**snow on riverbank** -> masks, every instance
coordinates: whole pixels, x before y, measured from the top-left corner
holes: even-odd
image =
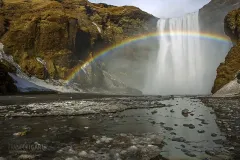
[[[235,79],[224,86],[212,96],[215,97],[224,97],[231,96],[235,96],[240,94],[240,85],[237,81],[237,79]]]
[[[14,109],[15,111],[17,107],[18,112],[0,112],[0,117],[8,115],[9,116],[10,116],[32,117],[37,116],[51,116],[55,115],[55,116],[78,115],[92,114],[107,113],[112,113],[119,112],[123,111],[127,109],[148,108],[159,108],[167,106],[163,104],[159,101],[163,99],[161,98],[156,98],[152,100],[148,97],[138,98],[131,97],[129,98],[103,98],[99,99],[79,100],[63,101],[59,101],[44,103],[36,103],[21,105],[17,105],[2,106],[0,107],[0,111],[3,110]]]
[[[30,82],[23,78],[19,77],[16,75],[12,73],[8,73],[13,79],[15,81],[15,85],[16,85],[20,92],[24,92],[37,91],[51,91],[51,90],[44,87],[39,86],[31,82]]]
[[[16,85],[19,87],[21,92],[24,92],[24,90],[33,91],[55,91],[65,93],[78,93],[83,91],[78,88],[78,87],[73,84],[70,86],[65,84],[64,81],[56,80],[41,80],[35,77],[29,77],[23,76],[20,74],[16,75],[12,74],[10,74],[16,81]],[[22,86],[23,83],[23,88]]]

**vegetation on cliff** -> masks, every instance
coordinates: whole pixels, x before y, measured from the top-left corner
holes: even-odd
[[[224,86],[224,85],[228,83],[235,78],[236,74],[240,69],[240,9],[235,9],[237,10],[234,10],[229,13],[228,14],[225,19],[226,32],[231,38],[235,44],[229,52],[226,58],[224,63],[221,63],[217,70],[217,76],[215,82],[215,83],[212,89],[212,93],[214,93]]]
[[[38,57],[44,60],[51,78],[63,78],[79,63],[79,60],[84,60],[88,58],[90,52],[96,53],[95,51],[107,46],[113,44],[140,33],[154,32],[157,19],[151,15],[142,11],[138,8],[130,6],[118,7],[102,4],[93,4],[85,0],[4,0],[0,1],[0,28],[0,40],[5,46],[5,53],[13,55],[14,59],[20,66],[24,72],[30,75],[34,75],[44,80],[44,66],[36,60]]]

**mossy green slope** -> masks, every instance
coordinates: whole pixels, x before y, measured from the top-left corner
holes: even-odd
[[[86,60],[90,52],[96,53],[95,51],[107,46],[113,44],[140,33],[145,33],[155,31],[157,19],[151,15],[135,7],[127,6],[121,7],[117,7],[104,4],[93,4],[85,0],[3,0],[3,3],[0,8],[0,41],[2,41],[5,46],[5,53],[13,55],[15,61],[20,65],[24,72],[30,75],[35,75],[39,78],[44,79],[44,66],[35,59],[39,57],[46,61],[48,70],[52,78],[64,78],[79,62],[79,60]],[[101,32],[97,29],[96,24],[101,30]]]
[[[220,64],[220,65],[217,70],[217,76],[214,85],[212,89],[212,93],[214,93],[224,86],[224,85],[228,83],[234,79],[236,74],[240,69],[240,9],[238,9],[231,11],[226,17],[225,19],[226,33],[230,36],[233,41],[234,45],[229,52],[225,59],[225,62]]]

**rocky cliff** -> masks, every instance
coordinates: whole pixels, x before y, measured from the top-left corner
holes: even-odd
[[[229,24],[233,22],[233,21],[229,23],[230,19],[234,20],[236,15],[229,16],[232,14],[231,10],[235,10],[236,13],[236,9],[240,8],[240,1],[238,0],[211,0],[209,4],[205,5],[200,11],[199,15],[200,21],[200,26],[202,31],[211,33],[223,36],[232,40],[233,44],[237,43],[237,38],[235,32],[229,28]],[[234,79],[234,75],[238,69],[237,64],[236,55],[237,45],[231,49],[231,50],[227,56],[225,62],[221,63],[217,70],[217,75],[212,89],[212,93],[215,93],[217,91],[233,79]],[[218,48],[218,45],[220,49],[221,45],[221,44],[218,44],[215,47]],[[230,18],[225,18],[226,16]]]
[[[16,73],[17,69],[8,61],[4,58],[5,55],[3,50],[3,46],[0,42],[0,94],[13,93],[17,92],[17,88],[14,83],[14,81],[10,75],[7,73]]]
[[[0,94],[12,93],[16,93],[17,92],[17,88],[14,84],[14,80],[12,78],[8,73],[10,72],[11,73],[15,73],[16,71],[15,67],[11,65],[11,64],[4,60],[0,60]]]
[[[35,76],[41,79],[51,78],[52,79],[64,79],[78,65],[88,58],[92,52],[94,55],[98,50],[125,40],[126,39],[138,35],[156,31],[157,18],[132,6],[126,6],[120,7],[104,4],[95,4],[91,3],[86,0],[0,0],[0,40],[5,46],[5,53],[13,56],[15,62],[19,64],[22,70],[30,76]],[[133,44],[113,52],[120,52],[121,54],[114,53],[114,57],[111,56],[107,58],[110,73],[114,73],[118,77],[123,80],[132,80],[126,83],[134,87],[142,86],[144,72],[141,68],[146,68],[145,63],[148,54],[157,50],[158,45],[154,39],[143,44]],[[238,10],[229,13],[224,24],[224,18],[229,11],[240,6],[239,0],[213,0],[200,10],[200,15],[201,28],[203,31],[230,36],[234,43],[237,41],[239,34],[237,29],[239,18]],[[212,92],[214,93],[227,83],[233,79],[235,73],[239,68],[238,54],[239,48],[239,42],[231,50],[226,58],[226,61],[219,66],[216,80]],[[39,62],[39,58],[47,64],[45,65]],[[98,78],[101,81],[97,84],[103,84],[101,79],[105,78]],[[100,77],[105,73],[101,71]],[[114,72],[119,69],[118,73]]]
[[[217,75],[212,91],[214,93],[231,81],[234,80],[237,73],[240,69],[240,9],[236,9],[228,13],[225,19],[225,30],[228,36],[230,36],[233,41],[234,45],[229,52],[225,59],[225,62],[220,64],[220,65],[217,70]]]
[[[45,67],[36,58],[40,58],[46,62],[46,66],[49,76],[56,79],[60,78],[64,79],[73,68],[78,65],[80,60],[86,60],[91,52],[95,53],[95,51],[135,35],[151,32],[156,30],[156,26],[157,18],[147,13],[142,11],[138,8],[130,6],[119,7],[103,4],[93,4],[85,0],[0,0],[0,40],[5,46],[5,53],[13,55],[14,59],[20,66],[24,72],[30,75],[34,75],[41,79],[47,78]]]
[[[225,17],[231,10],[236,9],[240,7],[240,1],[238,0],[212,0],[202,8],[201,7],[199,15],[201,28],[204,32],[216,33],[215,34],[225,35],[224,24],[225,24],[224,21]]]

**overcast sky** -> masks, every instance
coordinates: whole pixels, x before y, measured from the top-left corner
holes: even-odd
[[[182,16],[183,14],[192,12],[196,11],[209,2],[211,0],[89,0],[90,2],[97,3],[104,3],[111,4],[119,6],[127,5],[131,5],[136,6],[147,12],[156,16],[160,18],[161,17],[175,17]]]

